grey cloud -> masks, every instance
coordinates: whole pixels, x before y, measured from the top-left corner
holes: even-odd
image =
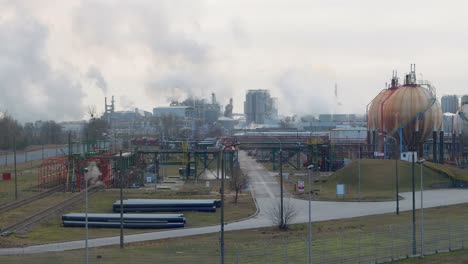
[[[136,107],[134,102],[127,97],[123,96],[120,96],[119,99],[119,104],[122,109],[127,110],[134,111]]]
[[[100,70],[94,66],[91,66],[88,70],[86,76],[93,81],[94,81],[95,85],[96,86],[100,88],[103,92],[105,94],[107,94],[107,83],[102,74]]]
[[[188,33],[191,30],[184,30],[176,29],[173,25],[177,18],[177,13],[181,10],[168,8],[170,6],[177,5],[172,3],[178,1],[163,1],[145,2],[137,1],[133,2],[129,1],[123,1],[116,4],[112,2],[88,1],[82,1],[80,6],[74,11],[73,26],[74,30],[85,38],[93,45],[121,49],[132,44],[141,46],[150,49],[155,55],[172,60],[182,60],[194,63],[207,60],[209,47],[191,37]],[[184,1],[184,7],[189,9],[196,4],[190,1]],[[198,25],[194,20],[190,25],[192,30],[197,31]]]
[[[236,43],[241,47],[246,48],[251,46],[251,39],[245,28],[245,27],[241,19],[237,18],[233,19],[229,22],[228,27]]]
[[[146,82],[145,92],[149,97],[165,98],[169,101],[175,99],[183,99],[188,96],[203,96],[213,91],[217,92],[226,87],[212,69],[213,58],[210,45],[201,41],[198,35],[200,26],[196,18],[188,18],[181,14],[185,10],[197,9],[199,4],[192,1],[174,1],[140,2],[122,2],[118,4],[90,1],[82,1],[82,3],[75,11],[73,27],[76,32],[82,36],[91,45],[100,46],[117,53],[127,46],[135,46],[151,53],[147,60],[151,61]]]
[[[298,114],[307,114],[332,113],[335,107],[334,103],[334,88],[335,80],[333,72],[326,68],[320,68],[304,67],[302,68],[289,68],[280,73],[275,84],[280,103],[279,108],[281,113]]]
[[[145,91],[152,97],[163,97],[168,102],[175,100],[183,100],[189,97],[206,98],[211,92],[215,92],[219,98],[225,97],[229,97],[230,93],[227,88],[229,88],[222,79],[215,79],[204,70],[198,70],[190,67],[189,69],[174,71],[163,75],[153,80],[149,81]]]
[[[29,121],[41,119],[68,120],[82,118],[81,100],[83,96],[80,85],[73,82],[72,78],[65,72],[53,68],[47,56],[46,49],[48,34],[47,28],[29,15],[17,9],[13,17],[0,22],[0,58],[0,94],[0,107],[2,111],[7,111],[20,121]]]

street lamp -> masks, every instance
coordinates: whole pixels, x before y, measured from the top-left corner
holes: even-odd
[[[312,236],[311,217],[311,172],[314,168],[314,165],[310,165],[307,167],[308,171],[308,263],[311,264],[312,262]]]
[[[284,219],[283,200],[283,165],[282,148],[282,144],[281,140],[273,136],[267,135],[265,136],[267,136],[274,139],[278,141],[280,145],[280,149],[279,153],[280,159],[280,218],[281,216],[280,223],[280,229],[283,229],[284,227]]]
[[[225,166],[224,153],[227,148],[235,147],[236,146],[240,144],[236,142],[235,143],[228,145],[224,146],[221,151],[221,203],[221,208],[220,229],[221,233],[220,242],[221,264],[224,264],[224,212],[224,191],[225,171]],[[233,177],[232,172],[231,173],[231,177]]]
[[[358,160],[358,200],[361,201],[361,143],[360,138],[361,140],[360,133],[361,130],[358,130],[358,135],[359,133],[358,139],[359,137],[359,142],[358,146],[359,148],[358,155],[359,153]]]
[[[123,165],[122,158],[122,151],[120,148],[119,155],[119,170],[118,170],[120,185],[120,248],[123,249],[124,247],[124,239],[123,210],[123,182],[122,169]],[[102,136],[107,137],[108,137],[117,141],[122,144],[122,142],[113,137],[112,137],[106,133],[102,133]]]
[[[88,264],[89,257],[88,250],[88,168],[86,168],[84,169],[85,187],[85,263]]]
[[[395,144],[395,167],[396,193],[396,198],[395,196],[396,202],[396,214],[399,215],[399,186],[398,167],[398,160],[399,158],[397,154],[397,146],[398,142],[396,138],[392,136],[379,133],[381,135],[385,137],[387,137],[393,140]]]
[[[17,172],[16,154],[16,128],[13,134],[13,139],[14,157],[14,170],[15,178],[14,176],[15,182],[15,200],[19,199],[18,198],[17,177],[18,179]]]
[[[415,149],[413,149],[412,156],[412,232],[412,249],[413,255],[416,255],[416,225],[415,206],[415,159],[415,154],[414,156]]]
[[[421,257],[424,257],[424,220],[423,201],[423,163],[427,160],[423,159],[422,159],[417,162],[418,163],[420,164],[420,196],[421,202],[420,200],[421,206],[420,225],[420,231],[421,249]]]

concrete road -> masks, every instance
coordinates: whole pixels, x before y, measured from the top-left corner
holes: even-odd
[[[259,210],[255,216],[246,220],[230,223],[225,226],[226,231],[272,226],[273,224],[268,213],[272,207],[279,203],[279,185],[275,179],[274,174],[269,172],[245,154],[245,152],[240,152],[239,156],[241,164],[241,168],[248,174],[252,192]],[[395,212],[395,202],[328,202],[312,201],[312,221],[319,221],[354,217]],[[208,226],[210,227],[191,228],[130,235],[125,235],[125,243],[153,240],[175,237],[180,237],[220,232],[220,226]],[[463,203],[468,202],[468,190],[454,189],[449,190],[433,190],[424,192],[424,208]],[[79,241],[75,241],[31,246],[23,248],[16,248],[0,249],[0,254],[10,254],[33,253],[68,250],[84,248],[84,240]],[[294,223],[303,223],[308,221],[308,201],[294,199],[290,199],[291,204],[299,210],[299,215],[295,218]],[[89,240],[89,247],[113,245],[119,244],[119,236]],[[411,210],[412,204],[411,197],[411,193],[400,193],[404,198],[400,203],[400,211]],[[418,208],[420,204],[418,192],[416,204]]]

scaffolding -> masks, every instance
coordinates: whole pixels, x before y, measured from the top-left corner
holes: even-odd
[[[42,191],[51,188],[66,184],[67,182],[68,170],[67,159],[64,155],[60,157],[49,158],[45,160],[40,164],[38,180],[38,187],[39,191]]]

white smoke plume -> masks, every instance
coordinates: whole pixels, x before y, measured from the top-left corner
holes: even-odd
[[[332,70],[325,67],[310,67],[294,68],[290,68],[282,72],[277,79],[276,84],[276,91],[280,98],[279,112],[287,114],[305,114],[334,113],[333,102],[335,79],[334,73]]]
[[[87,74],[86,75],[90,80],[95,82],[95,86],[96,86],[101,89],[104,94],[106,95],[107,93],[107,83],[103,76],[101,72],[97,67],[93,66],[91,66],[88,70]]]
[[[71,120],[81,118],[83,114],[82,99],[84,95],[80,83],[74,80],[73,76],[64,65],[53,64],[48,55],[47,48],[49,37],[49,29],[45,25],[22,9],[17,7],[3,6],[0,12],[0,64],[0,111],[7,111],[16,119],[23,121],[32,121],[41,119],[60,120]],[[5,9],[10,11],[9,16],[2,17],[2,13]]]
[[[91,161],[90,163],[89,161],[88,168],[87,166],[88,171],[85,175],[87,180],[88,180],[88,186],[101,186],[103,185],[102,178],[102,174],[99,169],[95,161]]]

